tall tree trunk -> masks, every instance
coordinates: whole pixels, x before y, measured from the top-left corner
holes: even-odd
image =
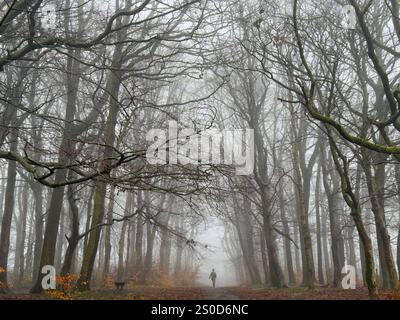
[[[66,275],[72,272],[73,262],[74,257],[75,253],[78,243],[81,238],[79,234],[79,211],[78,207],[74,198],[74,190],[72,186],[68,186],[68,191],[67,191],[69,207],[70,217],[71,215],[70,222],[71,234],[67,237],[68,245],[66,251],[64,261],[61,270],[61,275]]]
[[[33,269],[32,274],[33,272],[32,280],[34,281],[35,277],[39,272],[40,259],[41,255],[41,251],[43,243],[43,229],[44,225],[43,202],[43,186],[39,182],[33,181],[32,184],[32,189],[34,197],[35,205],[35,233],[34,231],[35,237],[34,245],[33,262]]]
[[[146,221],[146,234],[147,240],[146,253],[144,261],[144,269],[143,271],[141,284],[146,284],[148,277],[152,270],[153,254],[154,246],[156,231],[156,227],[152,225],[150,221]]]
[[[285,286],[284,276],[282,270],[279,260],[278,249],[276,243],[276,238],[272,220],[272,202],[270,180],[268,176],[267,160],[265,152],[263,140],[260,128],[253,124],[252,127],[254,131],[254,138],[256,153],[256,169],[255,180],[260,190],[262,209],[263,229],[265,236],[266,245],[268,254],[268,259],[270,270],[271,285],[280,288]]]
[[[237,231],[237,233],[245,264],[252,285],[255,286],[261,285],[261,279],[259,271],[255,261],[255,256],[253,238],[253,227],[251,224],[251,220],[248,211],[251,207],[249,203],[246,195],[243,196],[243,201],[241,205],[236,195],[233,195],[234,204],[235,224]]]
[[[295,176],[296,186],[295,185],[298,214],[299,230],[301,241],[300,240],[302,256],[303,284],[307,286],[308,288],[313,289],[315,285],[315,278],[314,261],[312,247],[312,242],[308,218],[308,214],[306,206],[306,200],[305,195],[303,189],[303,184],[300,170],[298,160],[298,151],[295,151],[296,147],[293,147],[293,158],[292,158]]]
[[[0,225],[2,222],[3,213],[4,205],[4,200],[6,185],[6,181],[5,175],[3,175],[2,169],[1,171],[1,176],[2,176],[0,188]]]
[[[143,266],[143,221],[141,209],[140,209],[143,204],[141,196],[141,192],[139,192],[137,204],[138,210],[139,208],[139,213],[136,220],[137,221],[136,228],[135,252],[134,269],[135,275],[139,283],[142,276]]]
[[[125,271],[125,277],[127,278],[131,276],[131,272],[132,264],[130,260],[131,255],[130,253],[132,249],[133,251],[132,245],[132,241],[131,236],[132,238],[132,232],[131,227],[132,229],[132,225],[131,221],[128,221],[127,228],[127,240],[126,251],[124,260],[125,262],[125,267],[124,265]]]
[[[118,98],[121,81],[121,74],[120,70],[122,62],[122,45],[117,45],[114,52],[113,61],[111,69],[109,85],[106,90],[109,94],[109,102],[110,106],[107,118],[105,136],[105,145],[103,159],[100,163],[99,170],[106,176],[111,172],[111,160],[114,154],[115,130],[117,122],[117,118],[119,111],[119,103]],[[97,227],[89,235],[87,246],[85,247],[80,276],[78,283],[78,287],[81,291],[90,289],[90,282],[92,274],[100,237],[101,229]],[[102,178],[95,179],[95,187],[94,204],[91,225],[92,228],[97,226],[103,222],[107,184]]]
[[[322,245],[324,260],[324,267],[326,282],[330,283],[332,279],[331,276],[331,266],[329,249],[328,240],[328,218],[329,212],[328,214],[329,209],[327,210],[326,211],[323,205],[321,208],[321,225],[322,241]]]
[[[325,151],[321,145],[321,161],[323,176],[323,183],[328,202],[329,223],[331,234],[331,247],[333,270],[333,286],[339,288],[341,285],[341,277],[342,279],[341,271],[344,265],[344,246],[342,231],[339,225],[339,221],[338,217],[340,209],[338,207],[340,200],[338,196],[339,184],[336,173],[328,170]],[[328,178],[331,172],[332,187],[331,188]]]
[[[398,220],[399,220],[398,224],[397,243],[397,258],[396,263],[397,261],[397,268],[400,273],[400,166],[396,164],[395,168],[395,172],[397,188],[398,198],[398,202],[399,206],[398,210],[399,212],[399,216]]]
[[[29,196],[28,191],[28,183],[25,182],[22,190],[21,195],[19,210],[19,216],[17,228],[16,239],[15,251],[14,274],[14,286],[19,287],[23,279],[24,275],[25,251],[26,228],[27,224],[28,199]]]
[[[176,257],[174,271],[174,277],[175,281],[177,281],[179,286],[179,281],[178,281],[182,271],[182,259],[184,246],[184,242],[178,237],[177,236],[176,243]],[[176,229],[179,234],[183,234],[184,230],[183,221],[184,223],[183,216],[178,216],[180,217],[177,217]]]
[[[27,246],[26,261],[26,265],[24,273],[28,276],[32,276],[33,266],[33,257],[34,229],[34,212],[31,211],[30,217],[29,220],[29,225],[27,241]]]
[[[366,266],[365,253],[363,245],[363,241],[358,234],[359,242],[359,250],[361,269],[361,274],[364,286],[368,285],[367,284],[366,279]],[[356,179],[354,195],[358,201],[360,201],[361,193],[361,180],[362,168],[359,162],[358,161],[357,168]],[[360,205],[360,217],[362,221],[362,218],[363,209]],[[370,234],[369,229],[368,227],[364,227],[368,235]]]
[[[378,293],[377,286],[372,242],[368,234],[361,217],[361,208],[359,202],[359,200],[354,193],[352,187],[349,174],[349,164],[347,159],[341,152],[337,146],[332,136],[329,128],[326,128],[329,136],[329,142],[333,159],[338,173],[339,173],[341,181],[341,190],[346,203],[351,210],[350,214],[355,224],[364,248],[366,267],[366,282],[368,287],[370,298],[374,299],[378,298]],[[341,161],[340,164],[339,157]]]
[[[289,284],[292,285],[296,285],[296,279],[293,266],[292,252],[291,247],[291,242],[288,236],[289,236],[290,235],[290,231],[288,223],[286,216],[286,207],[284,195],[284,191],[281,183],[278,188],[280,189],[278,189],[279,195],[278,193],[280,208],[280,214],[282,222],[283,228],[283,232],[287,235],[284,239],[285,255],[286,261],[286,265],[288,273]]]
[[[120,238],[119,242],[118,259],[117,281],[121,282],[125,282],[124,258],[125,239],[126,235],[126,231],[128,223],[128,221],[124,220],[122,224]]]
[[[7,279],[8,268],[7,267],[9,255],[12,219],[15,208],[15,191],[17,171],[16,170],[17,166],[15,161],[8,160],[7,177],[7,182],[4,199],[4,209],[1,223],[0,240],[0,292],[7,292],[9,289]],[[11,73],[7,72],[7,92],[11,98],[11,103],[4,104],[6,109],[5,112],[6,114],[1,117],[0,120],[7,118],[7,111],[10,110],[9,119],[5,122],[1,121],[0,130],[0,147],[9,135],[10,151],[16,153],[18,149],[19,130],[16,124],[17,120],[17,109],[15,106],[20,104],[22,95],[23,81],[26,75],[27,68],[23,69],[17,76],[17,80],[14,85]]]
[[[91,188],[90,193],[88,201],[88,205],[86,213],[85,230],[85,231],[89,231],[92,215],[92,211],[94,200],[95,186],[94,186],[92,187]],[[89,235],[91,233],[86,233],[85,238],[84,236],[83,248],[86,248],[88,243]]]
[[[299,250],[295,250],[295,260],[296,270],[296,274],[300,274],[302,270],[301,269],[300,254]],[[296,222],[293,229],[294,235],[294,239],[296,243],[298,243],[300,242],[299,237],[299,233],[298,222],[296,218]],[[294,216],[294,214],[291,215]],[[294,208],[293,210],[295,210]]]
[[[139,215],[137,219],[136,237],[135,246],[135,254],[134,267],[134,271],[138,280],[142,277],[143,265],[143,220],[141,216]]]
[[[129,224],[130,224],[129,233],[130,231],[130,239],[131,245],[130,243],[131,249],[129,253],[129,268],[127,272],[128,272],[129,277],[134,277],[135,273],[134,266],[135,258],[136,238],[136,229],[137,225],[136,223],[136,219],[132,219]]]
[[[124,211],[124,217],[125,219],[122,224],[118,250],[118,262],[117,277],[117,281],[121,282],[125,282],[125,278],[127,274],[127,270],[124,265],[125,255],[124,257],[126,239],[127,229],[130,223],[128,216],[132,215],[134,203],[133,193],[129,191],[126,197],[126,201]]]
[[[58,273],[59,272],[61,271],[62,256],[65,236],[65,208],[62,208],[62,213],[59,229],[57,242],[55,256],[55,261],[54,265]]]
[[[17,173],[16,168],[16,161],[8,161],[7,178],[7,183],[4,201],[4,210],[2,222],[1,226],[0,245],[0,292],[4,292],[8,291],[7,273],[8,269],[7,265],[8,261],[10,242],[11,229],[13,212],[14,212],[15,192],[16,177]],[[11,152],[16,152],[18,143],[18,130],[12,128],[10,138],[11,144],[10,148]]]
[[[151,220],[152,218],[150,210],[151,195],[147,192],[145,192],[145,197],[146,223],[146,242],[147,240],[146,253],[144,263],[144,268],[142,276],[142,284],[146,284],[148,277],[152,270],[153,256],[153,252],[156,233],[156,224],[152,225]],[[157,210],[156,215],[163,211],[165,203],[166,197],[165,193],[161,195]]]
[[[35,225],[34,232],[35,241],[34,239],[33,263],[32,276],[32,286],[34,283],[35,277],[39,272],[40,259],[43,242],[44,217],[43,208],[43,200],[44,194],[43,190],[44,188],[42,184],[31,178],[27,178],[31,188],[34,198],[34,211],[35,209],[34,222]],[[42,150],[42,126],[36,118],[32,116],[32,141],[34,150]],[[34,69],[32,84],[30,94],[30,108],[34,109],[36,90],[37,90],[36,83],[38,79],[38,70]],[[40,162],[41,157],[39,152],[35,152],[33,156],[33,160]]]
[[[347,231],[347,240],[349,248],[349,264],[355,268],[356,272],[356,279],[357,277],[357,270],[356,253],[354,239],[354,227],[353,225],[349,227]]]
[[[65,117],[65,125],[63,133],[58,156],[59,162],[68,165],[71,161],[73,157],[76,142],[74,140],[74,120],[77,106],[76,106],[78,90],[80,81],[79,72],[79,62],[73,59],[74,52],[70,50],[70,56],[67,60],[67,99]],[[54,265],[55,261],[56,246],[60,220],[64,195],[65,187],[61,186],[52,191],[50,203],[47,213],[47,218],[39,267],[35,276],[36,281],[31,291],[33,293],[39,293],[43,291],[42,284],[43,275],[41,272],[42,267],[46,265]],[[54,179],[55,184],[64,182],[68,174],[68,169],[61,169],[56,171]]]
[[[265,235],[268,254],[268,258],[270,270],[271,278],[271,285],[275,287],[280,288],[285,286],[283,274],[281,267],[279,263],[278,251],[276,244],[276,240],[274,236],[274,232],[273,227],[270,220],[268,216],[263,216],[263,226]]]
[[[170,213],[166,213],[164,218],[162,222],[161,237],[161,242],[159,252],[160,266],[161,270],[167,274],[169,274],[169,266],[170,264],[168,251],[169,243],[170,242],[168,229],[169,227]]]
[[[102,277],[104,283],[105,282],[109,274],[110,263],[111,253],[111,226],[106,226],[105,229],[105,253],[104,258],[103,273]],[[111,224],[113,218],[113,214],[115,199],[115,185],[112,185],[110,189],[110,195],[108,204],[107,215],[107,224]]]
[[[372,174],[371,166],[369,161],[369,157],[364,153],[364,158],[368,162],[363,165],[366,177],[367,185],[371,203],[371,207],[375,221],[378,244],[380,265],[382,269],[383,277],[383,283],[385,288],[394,289],[398,287],[398,276],[393,257],[389,234],[386,227],[384,203],[384,194],[385,166],[381,163],[378,165],[374,177]]]
[[[264,230],[260,230],[260,246],[262,262],[263,266],[264,276],[264,284],[266,287],[270,285],[271,281],[270,282],[269,269],[268,260],[266,252],[266,248],[265,237],[263,231]],[[239,269],[239,273],[240,275],[240,271]]]
[[[324,285],[325,283],[323,267],[322,246],[321,224],[320,209],[321,200],[320,197],[321,170],[321,165],[319,162],[316,181],[315,192],[315,204],[316,220],[316,224],[317,252],[317,256],[318,262],[317,260],[318,270],[318,280],[320,285]]]
[[[302,125],[303,121],[300,121],[300,129],[297,131],[299,121],[295,119],[295,115],[293,105],[289,102],[290,118],[292,130],[290,135],[292,147],[292,162],[294,173],[295,188],[297,208],[297,214],[299,225],[300,240],[302,256],[302,265],[303,277],[302,284],[313,290],[315,286],[315,273],[314,260],[311,235],[310,231],[308,213],[308,209],[310,182],[310,174],[305,165],[305,149],[301,147],[305,142],[305,138],[306,128]]]

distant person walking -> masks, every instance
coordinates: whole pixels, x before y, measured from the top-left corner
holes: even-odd
[[[212,272],[210,274],[209,279],[211,279],[213,286],[215,289],[215,284],[217,276],[217,275],[214,269],[212,269]]]

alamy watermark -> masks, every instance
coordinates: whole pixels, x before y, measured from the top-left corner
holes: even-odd
[[[41,283],[43,290],[55,290],[56,288],[56,270],[54,266],[50,265],[46,265],[42,267],[41,272],[43,276]]]
[[[343,28],[349,30],[355,29],[357,24],[357,18],[355,8],[351,5],[346,5],[342,7],[342,17],[343,15],[342,26]]]
[[[341,285],[344,290],[352,290],[356,289],[356,269],[354,266],[345,264],[347,265],[344,265],[341,271],[342,275],[344,275],[344,277],[342,279]]]
[[[168,164],[175,165],[179,164],[184,165],[225,165],[234,167],[236,175],[252,175],[254,168],[254,130],[250,129],[245,129],[225,130],[209,129],[201,132],[197,132],[191,128],[185,128],[178,131],[178,124],[174,121],[169,121],[168,130],[164,129],[152,129],[147,133],[146,140],[152,143],[148,148],[146,154],[146,158],[149,164],[156,165],[164,165]]]

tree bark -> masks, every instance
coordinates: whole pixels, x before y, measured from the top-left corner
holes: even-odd
[[[320,195],[321,172],[321,165],[319,162],[316,181],[315,192],[315,201],[316,223],[316,227],[317,249],[317,256],[318,262],[317,260],[318,270],[318,280],[320,285],[324,285],[325,283],[323,267],[322,246],[321,224],[320,209],[321,202]]]
[[[118,260],[117,281],[121,282],[125,282],[124,258],[125,241],[127,225],[128,225],[128,221],[124,220],[122,224],[120,238],[119,242],[118,259]],[[131,208],[129,208],[125,210],[127,210],[129,213],[130,209]]]
[[[60,220],[65,188],[66,187],[62,186],[54,189],[51,195],[50,203],[47,214],[47,218],[39,267],[35,276],[36,281],[30,293],[38,293],[42,292],[42,280],[44,275],[41,272],[42,267],[46,265],[54,265],[56,246]],[[74,120],[77,106],[76,105],[78,90],[80,81],[79,72],[79,62],[74,61],[70,56],[67,61],[67,98],[65,118],[65,125],[60,146],[58,158],[60,163],[69,164],[73,157],[73,151],[75,148]],[[59,183],[64,182],[68,174],[68,169],[61,169],[56,171],[54,179],[54,183]],[[70,51],[71,56],[75,53]]]
[[[299,230],[301,241],[300,240],[302,255],[302,260],[303,282],[304,285],[311,289],[315,288],[315,273],[313,253],[312,246],[312,242],[309,224],[307,208],[302,177],[299,165],[299,155],[296,146],[299,143],[296,138],[292,142],[292,160],[294,171],[295,187],[297,203],[297,211],[299,226]]]
[[[363,164],[368,190],[370,198],[371,206],[375,221],[378,244],[380,265],[382,269],[383,277],[383,282],[384,288],[395,289],[398,287],[398,277],[393,257],[389,234],[386,226],[384,204],[384,176],[385,172],[384,165],[382,164],[377,165],[377,170],[373,177],[368,155],[364,152],[364,158],[366,162]]]
[[[76,200],[74,198],[74,191],[72,186],[68,186],[68,190],[67,193],[68,197],[68,201],[70,209],[71,233],[69,237],[67,237],[68,245],[66,251],[64,261],[61,270],[61,275],[66,275],[72,272],[73,261],[75,252],[78,245],[78,243],[81,238],[79,234],[79,210],[76,204]]]
[[[262,209],[262,221],[268,255],[268,259],[270,271],[271,285],[280,288],[286,286],[278,255],[278,249],[276,243],[275,231],[273,227],[272,218],[271,198],[270,181],[268,174],[267,161],[264,146],[260,129],[253,124],[256,156],[256,169],[255,180],[260,190]]]
[[[0,292],[7,292],[9,289],[7,279],[9,249],[10,247],[10,238],[11,232],[12,218],[14,210],[16,177],[17,173],[16,168],[16,161],[8,161],[7,178],[7,184],[5,193],[4,204],[4,210],[1,227],[0,242]],[[17,151],[18,137],[18,129],[12,129],[10,137],[11,143],[10,149],[13,153]]]
[[[170,214],[166,213],[164,218],[162,219],[161,240],[159,251],[160,266],[161,270],[167,274],[169,274],[169,269],[170,263],[169,256],[169,252],[170,241],[168,233]]]
[[[105,138],[105,145],[103,159],[100,163],[99,170],[107,176],[110,172],[110,161],[114,154],[115,130],[117,122],[117,118],[119,111],[119,103],[118,98],[121,81],[121,74],[120,70],[122,62],[122,45],[118,44],[115,49],[110,76],[110,81],[106,91],[109,93],[109,102],[110,106],[107,118]],[[96,228],[89,235],[87,246],[85,247],[80,276],[78,283],[78,288],[82,291],[90,289],[90,282],[91,278],[101,232],[101,228]],[[95,187],[94,204],[91,225],[91,227],[95,227],[103,222],[107,184],[102,178],[95,179]]]
[[[157,230],[156,225],[152,225],[151,221],[150,202],[150,196],[149,192],[145,192],[145,201],[146,219],[147,217],[146,226],[146,234],[147,240],[146,253],[144,263],[144,268],[142,276],[142,284],[146,284],[148,277],[152,270],[153,256],[154,244],[155,240],[156,230]],[[160,200],[156,214],[158,215],[160,211],[162,212],[165,204],[166,194],[164,193],[160,196]]]
[[[284,240],[285,254],[287,271],[288,273],[289,285],[296,285],[296,279],[294,271],[293,264],[291,244],[289,237],[285,237]],[[283,227],[283,231],[286,235],[290,236],[290,231],[288,223],[286,216],[286,207],[284,195],[284,191],[281,183],[279,186],[278,194],[280,207],[280,213]]]
[[[111,226],[106,226],[105,229],[105,251],[104,258],[103,273],[102,278],[104,283],[106,281],[109,274],[110,263],[111,253]],[[108,204],[107,215],[107,223],[109,224],[112,222],[115,199],[115,187],[113,184],[110,189],[110,196]]]
[[[338,217],[340,209],[338,207],[340,200],[337,193],[339,187],[337,177],[333,171],[328,169],[327,164],[325,151],[323,150],[321,145],[321,161],[323,176],[323,184],[327,196],[328,204],[329,222],[331,234],[331,249],[333,269],[333,286],[339,288],[341,285],[341,277],[342,279],[341,271],[344,265],[344,243]],[[329,177],[329,173],[331,173],[332,187],[331,187],[328,179]]]
[[[17,222],[17,226],[15,250],[14,275],[14,286],[19,287],[24,277],[25,253],[25,248],[26,230],[27,222],[28,200],[29,195],[28,192],[28,185],[25,181],[20,197],[21,195],[19,210],[19,218]]]
[[[248,212],[251,207],[248,200],[244,194],[242,203],[239,203],[239,200],[236,195],[233,195],[234,201],[235,224],[246,268],[252,284],[253,286],[257,286],[261,285],[261,277],[257,266],[255,260],[255,256],[253,238],[253,227],[251,224],[251,216]]]
[[[57,240],[55,256],[55,260],[54,265],[57,271],[58,272],[62,271],[61,270],[63,248],[65,236],[65,218],[66,220],[65,213],[65,208],[62,208],[61,215],[60,223]]]
[[[397,258],[396,263],[397,261],[397,267],[400,273],[400,211],[398,208],[399,212],[399,220],[397,238]],[[395,167],[395,169],[396,183],[397,185],[398,201],[400,207],[400,168],[397,164]]]
[[[262,262],[263,266],[264,276],[264,284],[267,288],[269,286],[271,282],[269,272],[268,257],[267,259],[265,237],[263,231],[264,230],[260,230],[260,246]],[[238,275],[240,275],[240,270],[239,270]],[[240,267],[238,268],[241,269]]]
[[[136,230],[135,251],[134,270],[136,277],[139,283],[142,277],[143,267],[143,223],[142,212],[139,212],[139,213],[136,220]],[[142,206],[141,192],[139,192],[138,199],[137,203],[138,209]]]
[[[2,222],[3,212],[4,198],[6,186],[6,181],[7,181],[4,177],[1,182],[0,191],[0,225]],[[0,176],[5,177],[5,174],[4,176],[2,171]]]
[[[345,201],[351,211],[350,213],[356,226],[358,232],[363,245],[366,264],[366,281],[369,292],[370,299],[378,299],[378,294],[375,267],[373,252],[372,242],[368,234],[361,217],[361,209],[358,198],[356,196],[353,191],[349,175],[349,164],[347,159],[341,152],[332,138],[329,128],[327,128],[332,156],[337,170],[340,176],[341,182],[341,190]],[[340,164],[339,158],[342,160]]]
[[[174,278],[177,283],[178,281],[178,286],[179,284],[179,277],[181,276],[182,268],[182,259],[184,246],[184,242],[178,237],[177,236],[176,243],[176,255],[174,271]],[[176,225],[176,229],[179,234],[181,234],[184,232],[184,228],[183,224],[184,220],[183,221],[183,216],[178,216],[177,219]]]
[[[40,263],[41,251],[43,243],[43,229],[44,225],[43,202],[43,186],[39,183],[33,180],[32,185],[32,189],[34,197],[35,205],[35,219],[34,217],[35,225],[35,235],[33,259],[33,272],[32,270],[33,275],[32,279],[34,282],[34,278],[39,272],[39,267]]]

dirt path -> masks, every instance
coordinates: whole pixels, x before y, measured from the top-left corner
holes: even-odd
[[[170,288],[135,287],[137,288],[131,288],[120,291],[113,289],[96,289],[89,292],[85,292],[77,295],[73,294],[72,299],[88,300],[239,300],[243,299],[233,291],[236,288],[224,287],[211,288],[213,287]],[[0,300],[43,300],[50,299],[53,298],[45,294],[37,295],[28,294],[28,290],[23,291],[21,290],[5,295],[0,295]]]
[[[89,292],[75,293],[71,294],[71,299],[84,300],[217,300],[316,300],[368,300],[368,291],[364,288],[360,288],[356,290],[346,290],[322,288],[311,291],[304,288],[266,289],[254,289],[243,287],[220,287],[214,288],[201,286],[203,287],[180,287],[174,288],[140,287],[128,288],[121,291],[113,289],[95,289]],[[0,294],[0,300],[44,300],[58,298],[50,295],[42,294],[37,295],[29,294],[29,289],[24,290],[16,290],[8,294]],[[400,300],[399,294],[383,290],[380,294],[381,299]]]
[[[240,300],[241,298],[231,293],[228,289],[223,287],[219,288],[205,287],[206,288],[202,288],[203,295],[202,299],[207,300]]]

